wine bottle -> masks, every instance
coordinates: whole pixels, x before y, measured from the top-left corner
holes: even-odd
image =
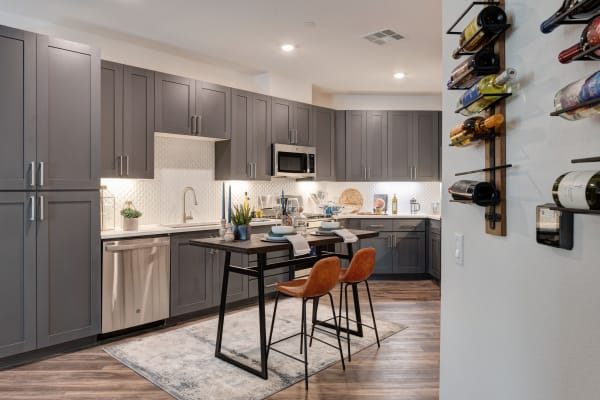
[[[566,86],[557,92],[554,99],[555,110],[560,111],[569,108],[576,107],[580,104],[590,100],[600,99],[600,71],[599,71],[588,77],[572,83]],[[595,106],[584,106],[577,108],[572,111],[561,113],[560,116],[565,119],[573,121],[593,116],[600,113],[600,105]]]
[[[551,32],[560,25],[563,20],[581,19],[582,20],[594,17],[600,10],[600,0],[564,0],[562,5],[557,12],[542,23],[540,27],[541,32],[547,34]]]
[[[464,121],[451,130],[450,137],[451,144],[458,147],[469,145],[478,140],[480,136],[491,132],[502,125],[504,121],[504,116],[501,114],[495,114],[486,119],[482,117],[473,117]]]
[[[600,44],[600,15],[592,20],[592,22],[586,26],[582,33],[579,43],[576,44],[561,52],[558,57],[559,61],[564,64],[569,63],[573,60],[573,58],[589,50],[590,48]],[[595,50],[586,55],[587,58],[595,60],[600,60],[600,50]]]
[[[398,200],[396,195],[395,193],[392,199],[392,214],[394,214],[394,215],[398,213]]]
[[[469,88],[478,81],[482,75],[495,74],[500,71],[500,61],[491,47],[485,47],[484,48],[460,64],[452,71],[450,79],[447,84],[448,89],[458,85],[462,88]]]
[[[566,208],[581,209],[600,210],[600,171],[578,171],[576,172],[569,172],[560,176],[555,180],[552,191],[553,199],[557,206]]]
[[[509,92],[510,88],[507,84],[508,82],[516,77],[516,69],[509,68],[499,75],[494,75],[494,74],[483,77],[477,84],[463,94],[463,95],[459,100],[457,106],[459,108],[470,105],[459,112],[463,115],[468,116],[476,114],[483,110],[498,99],[498,96],[485,96],[476,101],[476,99],[483,95],[503,94]]]
[[[507,16],[503,9],[497,6],[487,6],[474,18],[469,23],[461,33],[459,43],[459,47],[452,52],[452,57],[456,59],[460,58],[460,54],[461,50],[472,52],[476,51],[486,44],[494,35],[501,32],[506,27],[507,21]]]
[[[490,182],[480,181],[461,180],[461,181],[456,182],[447,190],[454,200],[473,202],[475,204],[485,207],[496,205],[500,199],[500,194]]]

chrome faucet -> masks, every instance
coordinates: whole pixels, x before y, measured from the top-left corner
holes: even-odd
[[[193,188],[191,187],[185,187],[183,193],[183,223],[185,223],[189,220],[192,220],[193,218],[191,210],[190,210],[188,215],[187,209],[186,196],[189,191],[193,194],[194,201],[194,205],[198,205],[196,194]]]

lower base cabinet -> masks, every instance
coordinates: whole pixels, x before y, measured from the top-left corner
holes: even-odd
[[[428,273],[435,278],[441,281],[441,222],[439,221],[432,220],[430,227],[429,250],[429,258]]]

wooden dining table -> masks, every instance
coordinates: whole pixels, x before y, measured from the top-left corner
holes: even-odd
[[[265,272],[271,270],[288,266],[290,279],[293,279],[294,271],[312,267],[316,261],[324,257],[335,256],[348,260],[352,259],[354,252],[353,243],[346,243],[346,254],[326,250],[333,245],[344,242],[340,236],[318,236],[308,233],[307,240],[312,250],[310,255],[295,257],[292,246],[289,242],[266,242],[263,234],[252,235],[251,240],[227,242],[219,238],[190,239],[190,245],[225,251],[224,272],[222,283],[216,344],[215,357],[225,361],[264,379],[268,379],[266,322],[265,311]],[[227,300],[228,282],[230,272],[256,278],[258,282],[258,294],[260,345],[260,370],[248,365],[222,352],[223,331]],[[239,266],[231,265],[231,253],[239,253],[248,255],[256,254],[258,263],[254,266]],[[353,289],[353,296],[357,325],[357,329],[349,332],[354,335],[363,336],[358,293]],[[268,263],[267,258],[268,253],[284,251],[288,251],[289,256],[288,260]],[[378,231],[348,230],[355,234],[359,240],[378,236]],[[316,320],[316,313],[313,313],[313,324],[335,328],[331,323]]]

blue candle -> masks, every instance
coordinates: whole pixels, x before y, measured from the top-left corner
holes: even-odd
[[[221,219],[224,220],[225,218],[225,182],[223,182],[222,185],[222,214]]]
[[[231,186],[229,186],[229,190],[228,207],[228,222],[231,223],[231,219],[232,209],[231,203],[232,197]]]

